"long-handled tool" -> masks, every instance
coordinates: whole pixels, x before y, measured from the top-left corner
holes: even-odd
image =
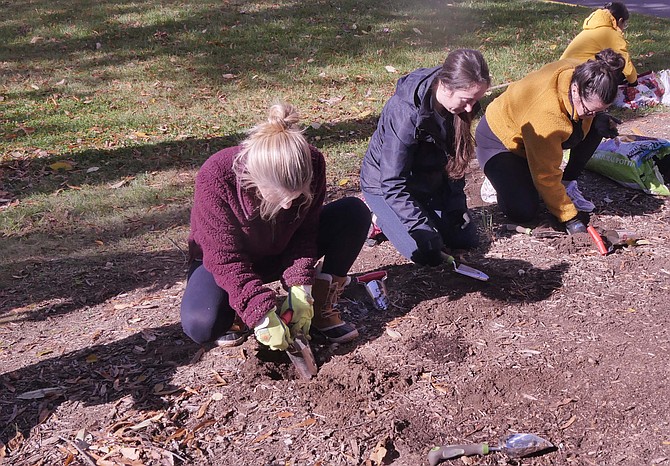
[[[286,350],[286,352],[293,364],[299,376],[304,379],[309,380],[317,374],[317,366],[315,358],[308,341],[305,335],[300,331],[293,336],[293,341]],[[289,308],[281,314],[280,318],[285,324],[289,325],[293,315],[293,310]]]
[[[458,265],[455,260],[453,256],[449,255],[442,251],[442,256],[445,261],[453,266],[455,272],[481,281],[489,281],[489,276],[483,272],[477,269],[462,264]]]
[[[498,451],[503,453],[512,458],[520,458],[529,456],[543,452],[555,448],[551,442],[536,435],[528,433],[518,433],[510,435],[500,442],[498,446],[491,446],[487,443],[458,445],[448,445],[431,449],[428,455],[428,459],[431,466],[435,466],[442,461],[449,459],[454,459],[463,456],[484,455]]]

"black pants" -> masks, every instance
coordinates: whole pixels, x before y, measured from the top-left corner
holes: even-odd
[[[367,206],[358,198],[349,197],[335,201],[324,206],[321,211],[317,241],[318,255],[323,258],[322,272],[337,276],[346,276],[357,257],[366,239],[372,217]],[[229,304],[228,294],[216,284],[213,275],[203,266],[202,262],[195,262],[189,270],[187,284],[181,304],[181,321],[184,332],[197,343],[210,342],[222,335],[231,327],[235,317],[235,312]],[[274,274],[263,278],[266,283],[280,279],[283,270],[276,270]]]

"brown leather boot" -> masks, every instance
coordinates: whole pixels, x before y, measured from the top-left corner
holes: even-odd
[[[312,295],[314,299],[314,317],[312,321],[312,329],[316,330],[332,342],[342,343],[350,341],[356,338],[359,334],[356,328],[352,325],[343,321],[340,316],[340,312],[336,307],[337,302],[345,286],[351,281],[350,277],[340,277],[318,272],[314,283],[312,287]]]

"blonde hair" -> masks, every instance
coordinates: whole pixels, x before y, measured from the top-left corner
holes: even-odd
[[[240,185],[246,189],[255,189],[260,201],[260,215],[263,220],[273,220],[285,205],[301,196],[301,206],[310,204],[312,200],[311,184],[313,177],[311,150],[302,132],[297,125],[299,118],[297,111],[292,105],[285,103],[278,103],[269,108],[267,121],[259,124],[250,130],[248,137],[242,143],[242,149],[236,157],[233,165]]]

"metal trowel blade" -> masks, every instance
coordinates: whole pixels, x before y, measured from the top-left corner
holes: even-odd
[[[454,271],[460,274],[482,281],[489,281],[489,276],[483,272],[477,269],[470,267],[466,265],[460,265],[456,264],[454,257],[443,252],[442,255],[446,262],[453,265]]]
[[[489,276],[483,272],[463,264],[457,265],[454,262],[454,269],[457,273],[482,281],[489,281]]]
[[[520,458],[535,455],[550,449],[555,448],[553,444],[547,440],[534,434],[526,433],[517,433],[509,436],[504,440],[498,449],[512,458]]]
[[[294,341],[286,350],[286,352],[296,369],[300,378],[310,380],[313,376],[317,374],[317,367],[315,358],[308,341],[304,335],[300,333],[294,337]]]

